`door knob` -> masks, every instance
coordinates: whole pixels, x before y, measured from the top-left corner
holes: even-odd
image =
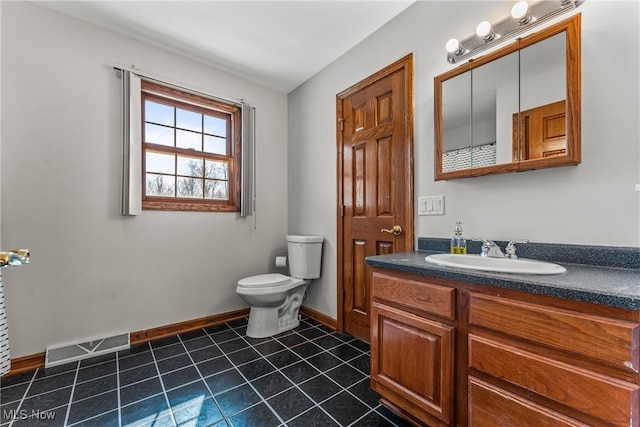
[[[392,234],[396,236],[400,235],[402,232],[403,231],[401,226],[399,225],[395,225],[393,228],[389,229],[381,229],[381,232],[384,232]]]

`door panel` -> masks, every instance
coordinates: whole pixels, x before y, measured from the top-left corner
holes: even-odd
[[[392,138],[385,138],[378,141],[377,160],[377,164],[378,168],[377,173],[377,207],[378,209],[377,216],[388,216],[392,215],[392,202],[391,198],[392,194],[391,188],[392,178],[391,174],[392,166],[392,154],[391,150],[392,146]]]
[[[337,106],[339,123],[338,136],[339,165],[338,176],[339,205],[338,230],[339,248],[338,252],[339,326],[348,333],[369,341],[370,309],[370,287],[365,260],[368,256],[413,250],[413,187],[412,154],[413,123],[412,80],[413,57],[409,55],[338,95]],[[380,230],[389,229],[399,224],[404,231],[398,236]]]
[[[520,160],[526,160],[553,157],[567,154],[566,121],[566,103],[565,100],[534,108],[520,113]],[[518,142],[518,113],[513,115],[513,140],[514,148],[513,153],[514,161],[518,161],[518,151],[516,146]]]
[[[353,247],[354,275],[353,279],[354,284],[358,284],[361,285],[365,283],[365,278],[366,272],[364,267],[365,265],[364,260],[367,255],[366,246],[366,241],[362,240],[356,240]],[[362,286],[360,286],[353,289],[353,303],[352,305],[353,309],[361,313],[365,313],[369,310],[367,306],[368,302],[366,289]]]

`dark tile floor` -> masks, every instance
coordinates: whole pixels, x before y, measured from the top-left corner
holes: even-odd
[[[6,377],[0,383],[0,426],[158,426],[232,426],[255,427],[296,426],[382,426],[405,425],[399,418],[378,403],[379,396],[369,388],[369,344],[344,333],[335,332],[309,319],[304,319],[297,329],[270,338],[254,339],[245,336],[245,319],[134,346],[119,353]]]

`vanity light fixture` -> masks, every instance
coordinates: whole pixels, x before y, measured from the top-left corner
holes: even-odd
[[[532,18],[531,14],[529,12],[529,6],[527,1],[523,0],[518,2],[512,7],[511,12],[512,18],[516,20],[520,25],[525,25],[531,22]]]
[[[464,54],[465,50],[456,38],[451,38],[447,43],[445,47],[447,51],[451,54],[458,56]]]
[[[487,42],[494,40],[496,35],[494,31],[490,22],[486,21],[482,21],[476,28],[476,32],[477,36],[481,37]]]
[[[496,45],[498,43],[509,39],[547,21],[577,8],[584,0],[541,0],[530,4],[523,0],[515,3],[509,16],[493,24],[488,21],[481,22],[476,28],[476,33],[460,41],[456,39],[451,39],[446,43],[447,61],[452,64],[459,62]]]

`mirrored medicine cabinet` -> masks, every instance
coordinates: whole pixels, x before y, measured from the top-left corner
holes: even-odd
[[[435,122],[435,180],[443,180],[580,164],[581,158],[581,69],[580,46],[580,13],[573,17],[518,40],[495,52],[468,62],[457,68],[434,78]]]

